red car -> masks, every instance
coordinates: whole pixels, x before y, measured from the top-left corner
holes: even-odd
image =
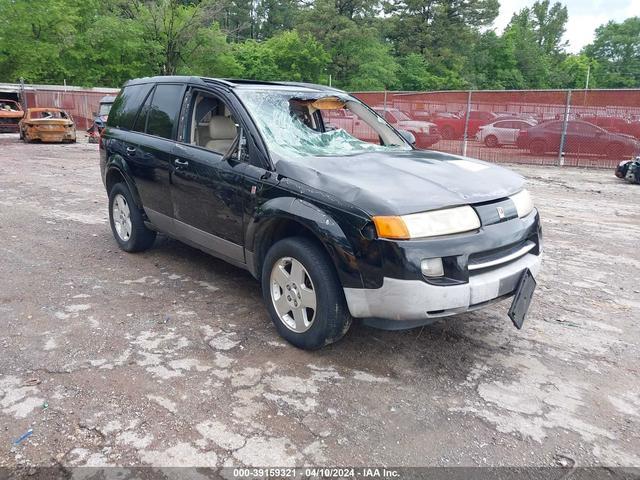
[[[464,136],[466,118],[466,113],[456,114],[447,112],[445,113],[436,113],[429,120],[436,124],[440,133],[444,139],[458,139]],[[492,112],[486,111],[470,110],[467,132],[467,138],[474,138],[479,128],[484,125],[492,123],[500,119],[501,117]]]
[[[581,119],[582,120],[592,123],[608,131],[630,135],[640,139],[640,121],[629,121],[623,118],[610,116],[582,116]]]
[[[610,158],[617,159],[627,158],[640,152],[640,142],[629,135],[609,132],[598,126],[584,121],[576,120],[569,120],[567,126],[564,147],[564,152],[571,153],[601,155],[605,155]],[[516,143],[518,147],[529,151],[534,155],[543,155],[547,153],[559,153],[564,121],[557,120],[543,123],[519,132]]]

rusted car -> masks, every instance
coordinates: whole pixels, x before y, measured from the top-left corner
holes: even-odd
[[[19,131],[19,121],[24,117],[24,112],[20,104],[14,100],[0,99],[0,133],[15,133]]]
[[[72,143],[76,142],[76,130],[74,122],[70,114],[58,108],[29,108],[20,123],[20,138],[27,143],[38,140],[45,142],[68,142]]]

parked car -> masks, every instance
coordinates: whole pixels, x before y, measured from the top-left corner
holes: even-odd
[[[385,111],[383,107],[376,107],[375,110],[378,114],[384,117],[387,122],[391,124],[394,128],[411,132],[415,139],[415,145],[419,148],[428,148],[440,141],[442,137],[439,132],[437,127],[434,123],[421,120],[414,120],[406,113],[396,108],[387,108]]]
[[[401,134],[362,102],[342,91],[319,85],[225,80],[191,77],[154,77],[127,82],[114,104],[99,145],[101,173],[108,195],[110,224],[116,241],[122,250],[133,252],[151,248],[158,230],[249,271],[261,284],[266,307],[279,333],[297,348],[317,349],[344,336],[354,318],[382,328],[410,328],[512,296],[511,320],[521,328],[540,265],[542,245],[540,221],[522,177],[500,166],[434,151],[416,150]],[[328,112],[346,111],[378,133],[374,142],[362,141],[342,128],[327,129]]]
[[[100,132],[102,131],[106,124],[110,110],[117,96],[110,95],[102,97],[99,103],[99,108],[94,117],[94,124],[91,128],[95,127]]]
[[[640,121],[629,121],[625,118],[609,116],[581,116],[580,119],[598,126],[610,132],[620,133],[630,135],[636,138],[640,139]]]
[[[4,99],[0,99],[0,133],[14,133],[19,131],[19,123],[24,114],[21,104],[13,100]]]
[[[627,160],[620,162],[616,168],[615,173],[616,177],[624,179],[631,183],[640,184],[640,155],[633,160]]]
[[[605,155],[610,158],[619,159],[632,156],[640,151],[640,142],[631,136],[609,132],[593,124],[578,120],[569,120],[567,124],[564,151],[568,153],[574,153],[600,155]],[[520,131],[517,140],[518,148],[529,150],[532,155],[542,155],[549,152],[557,154],[559,152],[563,128],[563,121],[559,120],[542,123]]]
[[[460,115],[452,114],[438,114],[432,117],[431,121],[436,124],[440,133],[444,139],[458,139],[464,136],[466,120],[466,112],[462,112]],[[467,134],[468,138],[474,138],[480,126],[491,123],[500,119],[496,114],[486,111],[470,110],[467,128]]]
[[[65,142],[76,143],[76,129],[71,115],[65,111],[60,109],[51,107],[52,108],[31,108],[27,109],[25,116],[20,122],[20,138],[28,143],[38,140],[44,142]]]
[[[500,120],[490,124],[480,126],[476,135],[476,141],[484,142],[487,147],[499,147],[505,145],[515,145],[519,132],[535,125],[536,122],[520,120],[515,118],[512,120]]]

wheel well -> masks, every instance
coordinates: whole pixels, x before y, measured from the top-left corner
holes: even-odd
[[[107,192],[110,192],[114,185],[118,183],[126,183],[125,178],[119,170],[113,168],[109,170],[106,176],[105,184]]]
[[[315,234],[306,226],[296,220],[285,218],[275,218],[270,220],[259,232],[255,242],[255,261],[256,275],[259,280],[262,272],[262,264],[269,248],[277,242],[285,238],[299,236],[307,238],[317,243],[325,251],[327,250]]]

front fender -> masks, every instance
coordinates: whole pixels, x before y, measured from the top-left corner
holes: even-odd
[[[344,218],[336,220],[333,215],[314,204],[294,197],[278,197],[266,202],[257,210],[253,219],[249,222],[245,235],[245,244],[249,269],[258,277],[262,267],[262,261],[269,246],[269,232],[274,223],[283,220],[289,220],[297,223],[309,231],[324,247],[331,259],[343,287],[354,288],[362,288],[363,284],[357,264],[355,252],[353,246],[349,240],[349,236],[360,235],[357,227]]]

